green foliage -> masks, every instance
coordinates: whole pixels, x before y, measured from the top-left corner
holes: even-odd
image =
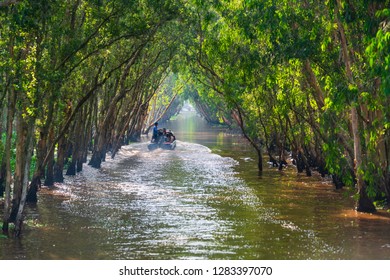
[[[225,116],[240,111],[246,134],[255,141],[260,141],[268,145],[275,140],[290,144],[296,149],[303,148],[320,161],[324,161],[328,171],[341,177],[347,185],[354,186],[357,173],[354,174],[354,145],[351,124],[350,108],[355,105],[361,117],[359,131],[363,161],[360,167],[370,198],[387,187],[383,183],[389,171],[384,166],[389,160],[381,143],[389,143],[388,131],[389,125],[388,99],[389,89],[389,19],[388,0],[380,3],[341,1],[264,1],[193,1],[194,9],[198,12],[191,14],[195,20],[189,29],[197,35],[185,54],[196,62],[189,65],[191,74],[197,76],[196,90],[201,97],[200,101],[204,104],[214,100],[213,111],[220,112],[223,107]],[[348,48],[346,57],[343,51],[344,45]]]
[[[366,53],[371,70],[372,75],[381,77],[381,85],[383,93],[388,97],[390,94],[390,74],[389,76],[390,68],[390,10],[389,8],[378,11],[375,15],[382,20],[381,25],[376,34],[370,41],[366,49]]]
[[[377,209],[383,209],[387,207],[387,200],[385,199],[381,199],[383,200],[376,200],[375,199],[374,204]]]
[[[16,133],[14,133],[12,134],[11,145],[11,156],[10,160],[11,168],[12,171],[15,170],[16,154]],[[3,133],[1,138],[0,141],[0,163],[1,163],[4,156],[5,149],[6,133]]]

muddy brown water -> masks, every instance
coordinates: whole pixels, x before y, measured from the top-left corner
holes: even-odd
[[[163,125],[175,131],[178,141],[177,148],[173,151],[156,150],[150,153],[147,149],[147,142],[132,144],[123,148],[114,160],[108,158],[99,171],[86,166],[82,172],[74,177],[66,177],[65,183],[57,185],[54,190],[43,189],[39,194],[39,204],[27,207],[25,227],[21,239],[0,237],[1,259],[179,259],[318,259],[390,259],[390,219],[388,213],[383,212],[373,215],[356,213],[353,209],[352,194],[345,191],[336,191],[328,179],[315,175],[309,178],[303,175],[297,175],[292,165],[282,171],[266,166],[260,177],[256,169],[256,156],[240,137],[226,135],[223,128],[209,126],[193,112],[184,112],[176,119]]]

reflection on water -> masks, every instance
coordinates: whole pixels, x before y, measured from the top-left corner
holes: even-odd
[[[225,135],[222,128],[210,128],[191,112],[163,125],[174,130],[178,140],[177,150],[148,152],[146,142],[125,146],[114,160],[108,159],[99,171],[86,166],[83,172],[73,177],[67,177],[65,183],[57,186],[54,191],[44,190],[40,192],[40,201],[37,207],[28,207],[27,226],[21,239],[1,239],[2,259],[240,259],[390,259],[389,215],[376,215],[358,214],[351,210],[352,201],[340,192],[336,192],[329,182],[315,176],[309,178],[299,175],[290,167],[281,172],[274,169],[266,169],[260,178],[256,170],[255,157],[250,149],[239,137]]]

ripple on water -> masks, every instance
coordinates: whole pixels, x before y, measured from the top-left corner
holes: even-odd
[[[64,211],[87,220],[92,224],[85,227],[93,230],[99,234],[104,230],[106,240],[102,246],[107,254],[114,258],[174,258],[195,259],[218,258],[272,258],[272,254],[277,252],[275,241],[288,248],[292,246],[289,242],[291,235],[301,236],[309,250],[319,247],[331,250],[313,232],[301,228],[290,221],[274,218],[279,215],[275,209],[263,207],[263,203],[253,190],[238,175],[234,168],[240,163],[229,157],[225,157],[212,153],[210,149],[201,145],[178,141],[177,149],[173,151],[158,150],[149,152],[146,143],[138,143],[123,147],[114,160],[108,157],[99,171],[85,165],[83,172],[72,178],[68,178],[66,182],[58,187],[58,191],[70,197],[62,203]],[[272,230],[282,234],[274,237]]]
[[[182,252],[183,256],[196,255],[192,257],[206,258],[213,254],[233,254],[234,247],[220,242],[222,236],[235,231],[234,224],[219,206],[219,202],[227,203],[234,208],[241,207],[244,202],[248,208],[261,204],[258,198],[250,193],[242,180],[238,178],[233,168],[238,162],[230,158],[213,154],[210,149],[204,146],[179,141],[177,149],[173,151],[157,150],[152,152],[148,151],[146,142],[123,147],[114,160],[108,158],[100,171],[86,166],[82,173],[74,177],[66,186],[71,185],[69,192],[73,198],[64,202],[67,210],[75,214],[93,219],[103,227],[107,226],[111,227],[111,238],[121,252],[129,252],[128,247],[143,248],[143,255],[151,257],[158,251],[162,253],[169,248],[168,252]],[[134,252],[139,250],[129,250]]]

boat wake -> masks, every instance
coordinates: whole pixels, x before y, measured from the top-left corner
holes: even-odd
[[[115,245],[113,249],[119,258],[177,258],[193,259],[216,258],[220,259],[241,256],[243,247],[253,248],[258,246],[257,237],[252,240],[247,238],[281,227],[288,231],[287,236],[292,232],[305,235],[312,240],[316,238],[311,231],[307,232],[289,221],[274,219],[278,215],[272,208],[264,207],[262,202],[255,192],[238,175],[234,167],[239,164],[235,159],[214,154],[208,147],[198,144],[177,141],[176,150],[157,149],[149,152],[147,143],[137,143],[123,147],[114,159],[107,158],[99,171],[87,166],[79,176],[75,176],[67,185],[74,186],[66,189],[73,199],[63,202],[66,209],[73,214],[95,220],[94,227],[102,229],[112,229],[110,242]],[[318,238],[317,243],[323,243]],[[270,240],[275,237],[269,235]],[[257,257],[263,256],[251,255]]]

